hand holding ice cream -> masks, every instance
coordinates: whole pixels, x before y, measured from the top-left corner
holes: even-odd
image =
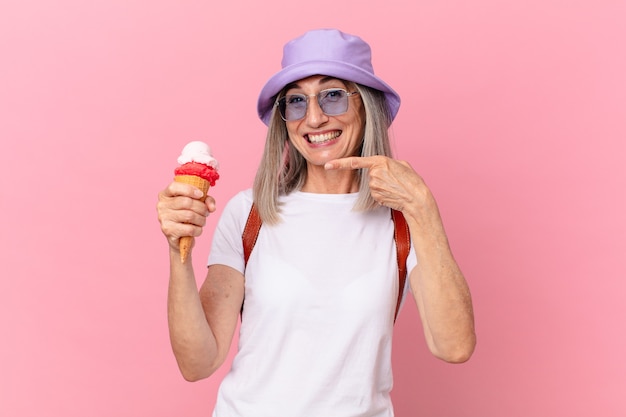
[[[203,201],[206,199],[209,188],[215,185],[215,181],[220,178],[217,170],[219,166],[217,161],[212,155],[211,149],[206,143],[199,141],[194,141],[189,143],[183,148],[182,152],[177,161],[182,165],[175,169],[175,181],[192,185],[198,188],[203,192],[203,196],[199,200]],[[185,236],[180,238],[180,247],[181,261],[185,262],[189,254],[193,241],[193,236]]]

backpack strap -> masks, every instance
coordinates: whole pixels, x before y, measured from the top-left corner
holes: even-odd
[[[392,209],[391,214],[394,224],[394,239],[396,244],[398,271],[398,276],[399,284],[397,301],[395,314],[394,317],[394,324],[398,314],[404,292],[407,274],[406,263],[410,249],[410,234],[408,226],[402,212]]]
[[[242,236],[243,245],[244,253],[244,266],[246,266],[251,253],[259,234],[262,221],[257,209],[253,202],[245,227]]]
[[[410,249],[410,235],[407,223],[402,213],[392,209],[391,214],[394,225],[394,240],[396,244],[399,287],[396,308],[394,318],[394,323],[397,317],[403,296],[407,273],[406,262]],[[262,220],[254,203],[253,203],[242,235],[242,239],[244,252],[244,265],[246,266],[259,234],[262,223]]]

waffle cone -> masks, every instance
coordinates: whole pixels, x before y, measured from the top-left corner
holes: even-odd
[[[204,202],[207,196],[208,191],[210,187],[210,182],[200,177],[192,175],[178,175],[173,178],[177,182],[188,184],[192,185],[198,188],[203,192],[203,196],[199,200]],[[181,262],[185,262],[191,250],[194,239],[192,236],[185,236],[180,238],[179,244],[180,248]]]

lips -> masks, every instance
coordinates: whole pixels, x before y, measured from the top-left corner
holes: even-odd
[[[338,130],[336,131],[329,132],[318,134],[309,134],[305,136],[307,140],[311,143],[316,144],[320,144],[331,141],[335,139],[341,135],[342,131]]]

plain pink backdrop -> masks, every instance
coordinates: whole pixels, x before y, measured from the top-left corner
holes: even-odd
[[[406,302],[396,327],[394,350],[396,415],[401,416],[626,416],[625,307],[626,163],[626,3],[618,0],[436,1],[397,1],[375,2],[322,0],[310,3],[271,0],[222,2],[153,0],[59,1],[5,0],[0,6],[0,209],[2,277],[0,281],[0,416],[209,416],[223,370],[213,378],[192,385],[181,378],[170,350],[166,325],[167,248],[156,221],[156,195],[171,179],[179,149],[189,140],[208,140],[222,164],[222,178],[213,191],[221,207],[236,191],[250,186],[263,144],[264,126],[255,116],[256,97],[265,80],[279,68],[283,43],[308,29],[332,26],[362,36],[373,47],[375,70],[403,96],[403,104],[392,130],[397,157],[408,160],[426,180],[437,197],[455,254],[472,288],[479,341],[474,357],[464,365],[449,365],[433,358],[426,350],[415,306]],[[217,213],[198,242],[194,262],[200,282]]]

